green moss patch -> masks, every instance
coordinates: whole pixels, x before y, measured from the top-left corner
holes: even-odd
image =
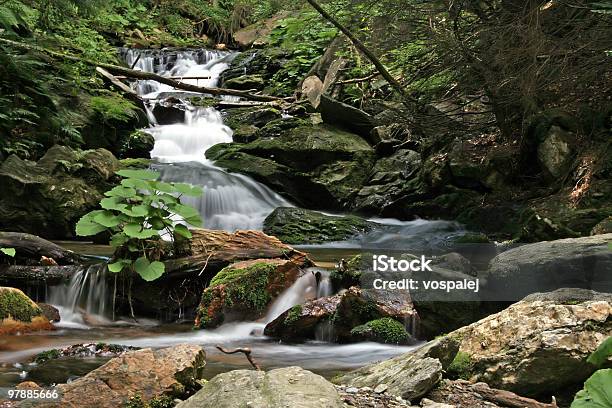
[[[0,288],[0,319],[4,319],[10,317],[16,320],[24,322],[30,322],[33,318],[42,314],[41,309],[27,297],[24,293],[17,289],[11,288]]]
[[[351,335],[356,337],[370,339],[390,344],[404,344],[410,340],[410,335],[406,330],[403,324],[394,319],[387,317],[379,319],[372,320],[362,325],[354,327],[351,331]]]
[[[469,380],[472,374],[474,362],[469,354],[465,352],[459,351],[455,357],[453,361],[449,366],[447,370],[447,374],[448,378],[455,379],[460,379]]]

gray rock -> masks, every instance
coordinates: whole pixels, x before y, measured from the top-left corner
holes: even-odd
[[[553,124],[544,137],[542,142],[538,145],[537,152],[538,161],[541,167],[547,171],[552,177],[556,179],[564,175],[568,170],[572,160],[574,153],[572,145],[575,143],[575,135],[565,130],[559,126]]]
[[[518,300],[531,293],[551,291],[562,287],[574,287],[591,289],[603,292],[612,292],[612,277],[609,273],[612,269],[612,253],[607,244],[612,241],[612,233],[580,238],[571,238],[524,245],[502,253],[491,260],[488,271],[482,276],[487,279],[487,288],[488,296],[501,300]]]
[[[343,408],[343,403],[334,386],[322,377],[297,367],[287,367],[266,372],[247,370],[237,370],[217,375],[205,384],[201,390],[187,400],[178,404],[176,408],[228,408],[247,407],[284,408],[288,407],[297,408]]]

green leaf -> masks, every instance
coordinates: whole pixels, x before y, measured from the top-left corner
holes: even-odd
[[[109,197],[118,197],[129,198],[137,196],[137,192],[134,188],[122,186],[117,186],[115,187],[109,191],[105,192],[104,194]]]
[[[146,281],[152,281],[159,278],[165,271],[165,266],[162,262],[156,261],[151,263],[144,257],[140,257],[135,261],[134,266],[137,273]]]
[[[177,191],[176,190],[172,184],[161,181],[160,181],[153,183],[153,187],[157,190],[166,193],[174,193]]]
[[[571,408],[608,408],[612,407],[612,369],[597,370],[585,383],[584,389],[577,393],[574,400],[571,405]]]
[[[147,190],[151,187],[150,186],[148,182],[143,180],[130,178],[132,179],[123,179],[120,184],[126,187],[138,189],[143,190]]]
[[[161,230],[165,228],[166,226],[166,222],[165,224],[163,218],[157,216],[149,219],[148,220],[148,221],[155,230]]]
[[[156,180],[160,177],[160,173],[150,170],[133,170],[126,169],[115,172],[117,174],[126,178],[130,178],[142,180]]]
[[[123,231],[128,237],[140,239],[145,239],[160,235],[156,230],[149,229],[145,229],[141,224],[131,223],[124,226]]]
[[[118,234],[114,234],[111,238],[110,245],[115,248],[117,248],[125,244],[129,239],[124,233],[116,233]]]
[[[77,222],[76,227],[76,234],[79,236],[91,236],[107,230],[107,228],[94,221],[94,218],[98,215],[104,212],[103,210],[97,210],[89,213],[85,215]]]
[[[189,239],[192,238],[192,235],[188,228],[185,225],[181,224],[177,224],[174,228],[174,232],[177,234]]]
[[[123,198],[119,197],[109,197],[102,199],[100,202],[101,207],[108,210],[116,210],[121,211],[121,210],[126,208],[127,206],[124,201]]]
[[[147,206],[143,205],[135,205],[121,210],[122,213],[134,217],[143,217],[147,215],[149,210]]]
[[[179,192],[185,195],[197,197],[202,195],[203,191],[201,187],[185,183],[174,183],[174,188]]]
[[[120,217],[116,215],[111,211],[105,210],[93,217],[93,220],[97,223],[105,227],[110,228],[117,226],[121,221]]]
[[[595,351],[591,354],[587,360],[589,363],[597,367],[600,367],[604,365],[612,355],[612,335],[602,342]]]
[[[0,252],[1,252],[8,256],[13,257],[15,256],[16,252],[17,251],[13,248],[0,248]]]
[[[181,204],[172,204],[168,206],[171,211],[185,219],[199,217],[200,216],[198,211],[194,208],[193,207]]]
[[[121,259],[116,262],[108,264],[107,267],[109,271],[113,273],[117,273],[121,272],[124,268],[132,263],[129,260]]]

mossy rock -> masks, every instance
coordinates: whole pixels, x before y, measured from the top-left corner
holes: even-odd
[[[258,74],[254,74],[252,75],[244,75],[237,77],[229,79],[223,82],[223,87],[226,88],[238,90],[255,90],[259,91],[263,89],[266,84],[265,80],[262,75]]]
[[[351,331],[351,335],[355,338],[356,341],[372,341],[390,344],[408,344],[414,341],[413,340],[403,324],[392,318],[388,317],[369,321],[362,325],[354,327]]]
[[[0,287],[0,319],[6,319],[10,318],[17,321],[24,322],[31,322],[33,318],[42,315],[41,309],[27,296],[19,289],[7,287]]]
[[[348,288],[352,286],[361,286],[361,281],[363,269],[362,262],[362,257],[368,255],[362,255],[360,254],[353,257],[344,263],[342,261],[340,264],[335,270],[331,272],[330,277],[334,289],[339,290],[343,288]]]
[[[119,157],[124,158],[132,158],[136,159],[139,158],[150,159],[150,153],[154,146],[155,140],[151,134],[143,131],[137,131],[130,134],[122,140],[122,143],[119,149]]]
[[[377,225],[356,216],[330,216],[314,211],[291,207],[278,207],[264,221],[263,231],[269,235],[275,236],[285,243],[292,244],[317,244],[321,243],[346,240],[373,229]]]
[[[472,375],[474,367],[474,363],[469,353],[459,351],[452,362],[449,366],[446,371],[447,377],[454,380],[457,379],[469,380]]]

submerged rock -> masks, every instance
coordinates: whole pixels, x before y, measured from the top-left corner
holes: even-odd
[[[37,162],[25,161],[14,155],[6,159],[0,166],[0,228],[27,232],[49,238],[67,238],[74,237],[74,226],[81,216],[96,208],[103,195],[113,184],[114,172],[119,169],[119,162],[109,151],[102,149],[83,151],[76,151],[64,146],[55,145]]]
[[[491,386],[534,397],[543,396],[548,397],[558,392],[562,393],[583,383],[594,372],[594,367],[585,361],[603,340],[612,335],[612,295],[581,289],[561,289],[553,292],[534,294],[498,313],[449,334],[448,337],[458,339],[461,343],[453,369],[461,378],[485,382]]]
[[[275,236],[285,243],[292,244],[316,244],[320,243],[346,240],[371,230],[377,225],[359,217],[350,215],[346,216],[332,216],[313,211],[292,207],[278,207],[264,221],[263,231],[267,234]]]
[[[124,353],[84,376],[67,384],[61,384],[56,387],[61,395],[61,400],[57,402],[21,402],[18,407],[43,407],[80,408],[85,405],[100,408],[114,408],[122,406],[132,397],[137,396],[145,402],[165,394],[177,397],[183,397],[200,388],[197,382],[202,376],[206,356],[204,350],[200,346],[184,344],[157,350],[148,348]]]
[[[248,407],[284,408],[288,407],[297,408],[343,408],[344,404],[334,386],[322,377],[299,367],[288,367],[269,371],[237,370],[217,375],[203,386],[201,390],[189,399],[178,404],[176,408],[225,408]]]
[[[47,330],[54,329],[48,318],[44,316],[42,311],[39,306],[20,290],[12,287],[0,287],[0,335],[12,334],[20,332]]]
[[[196,314],[195,327],[202,329],[207,329],[216,327],[225,322],[236,320],[241,321],[258,319],[264,316],[268,307],[281,293],[292,285],[302,274],[301,265],[288,260],[278,259],[255,259],[257,260],[244,261],[233,264],[220,271],[211,281],[209,286],[203,291],[201,301]]]

